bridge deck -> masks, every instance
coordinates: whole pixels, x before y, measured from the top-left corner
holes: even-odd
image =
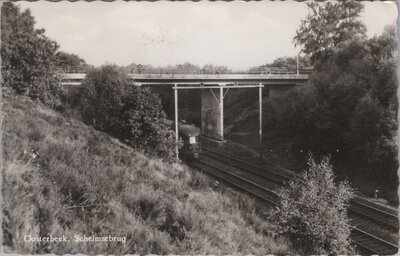
[[[279,84],[292,85],[305,83],[309,78],[308,74],[127,74],[135,83],[146,84],[159,84],[166,83],[164,84],[185,83],[213,83],[211,82],[220,83],[228,82],[247,83]],[[86,73],[67,73],[62,75],[63,84],[76,84],[82,81],[86,77]]]

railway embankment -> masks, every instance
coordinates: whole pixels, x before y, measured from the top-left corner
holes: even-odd
[[[159,254],[173,253],[178,254],[296,254],[287,241],[273,238],[268,235],[269,227],[254,210],[254,201],[247,196],[215,184],[213,180],[180,164],[167,164],[157,159],[151,159],[105,134],[97,131],[76,120],[67,118],[40,104],[32,102],[29,98],[15,95],[5,88],[2,99],[3,107],[3,215],[4,251],[19,253],[48,253],[63,254],[67,253],[102,254],[152,253]],[[73,240],[76,235],[102,237],[126,237],[125,242],[84,243]],[[55,243],[24,243],[24,234],[34,237],[53,236],[66,236],[71,242]]]

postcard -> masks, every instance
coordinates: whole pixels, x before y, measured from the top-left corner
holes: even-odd
[[[2,252],[6,254],[161,255],[393,255],[399,251],[398,190],[398,50],[397,6],[394,1],[350,1],[196,1],[89,1],[4,1],[1,6],[1,34],[2,228]]]

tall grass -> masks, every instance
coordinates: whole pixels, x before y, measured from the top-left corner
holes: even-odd
[[[66,118],[51,110],[24,97],[15,95],[10,91],[4,91],[3,98],[4,107],[3,140],[4,157],[3,178],[4,248],[6,252],[21,253],[48,253],[123,254],[127,253],[186,254],[286,254],[294,253],[286,241],[273,238],[269,234],[268,226],[254,210],[254,202],[247,197],[227,189],[213,189],[210,179],[180,164],[167,164],[157,159],[150,159],[103,133],[98,132],[78,121]],[[75,234],[103,236],[126,236],[126,243],[76,243],[72,241],[68,243],[25,243],[23,237],[27,234],[32,236],[65,235],[72,239]]]

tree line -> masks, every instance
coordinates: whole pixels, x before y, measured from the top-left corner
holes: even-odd
[[[367,190],[378,188],[384,196],[394,204],[398,204],[397,193],[398,179],[396,171],[398,167],[396,139],[398,103],[396,95],[397,83],[396,73],[397,43],[395,25],[387,26],[381,35],[368,39],[365,26],[359,19],[363,7],[362,3],[355,1],[342,1],[319,3],[313,2],[307,3],[309,14],[301,23],[294,41],[309,58],[314,68],[307,85],[294,91],[284,98],[278,99],[268,99],[264,105],[264,129],[275,136],[277,143],[298,153],[300,148],[311,155],[306,163],[307,168],[288,183],[288,186],[280,191],[281,205],[272,216],[276,224],[275,229],[281,234],[291,238],[292,243],[305,254],[355,254],[355,249],[350,243],[349,219],[346,213],[350,198],[355,195],[346,178],[355,184],[358,179],[368,186]],[[346,179],[336,186],[334,171]],[[306,160],[303,154],[296,154],[299,159]],[[321,160],[319,164],[312,155]]]
[[[308,54],[314,69],[307,86],[293,92],[284,99],[268,100],[265,106],[264,128],[277,134],[281,142],[294,150],[302,149],[313,152],[314,155],[322,156],[332,153],[334,164],[341,173],[355,183],[359,180],[377,189],[392,202],[397,202],[396,194],[398,182],[396,172],[398,167],[396,137],[398,103],[396,95],[397,86],[396,69],[397,48],[396,29],[394,25],[386,27],[381,35],[367,38],[365,25],[359,19],[363,4],[355,1],[334,2],[322,3],[308,2],[309,14],[302,22],[294,39],[294,43],[302,48],[302,52]]]

